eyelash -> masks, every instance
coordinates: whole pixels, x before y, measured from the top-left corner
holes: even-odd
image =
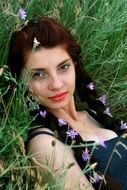
[[[63,72],[68,70],[70,66],[70,64],[68,63],[66,63],[64,64],[59,67],[59,71],[62,71]]]
[[[32,74],[32,78],[36,80],[37,79],[41,79],[45,78],[45,76],[46,74],[41,71],[38,71]]]
[[[35,80],[42,79],[46,78],[46,73],[45,73],[41,71],[36,71],[38,72],[33,73],[31,78]],[[69,63],[65,63],[67,64],[64,64],[60,66],[59,65],[58,71],[62,72],[66,72],[69,68],[71,65]]]

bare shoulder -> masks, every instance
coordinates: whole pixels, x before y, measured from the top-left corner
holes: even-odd
[[[72,149],[54,137],[50,135],[44,134],[40,134],[33,138],[30,142],[28,146],[28,153],[33,165],[38,167],[39,170],[44,173],[44,172],[48,172],[48,168],[50,168],[58,175],[59,175],[61,183],[62,183],[68,186],[67,190],[75,189],[75,190],[79,189],[79,186],[81,187],[80,189],[84,189],[85,185],[89,190],[93,190],[92,186],[90,184],[80,168],[75,159],[74,156]],[[66,171],[66,176],[65,174]]]
[[[70,156],[71,158],[73,157],[73,153],[71,149],[66,145],[64,144],[53,136],[46,134],[40,134],[36,136],[29,142],[28,149],[28,153],[30,156],[30,158],[35,160],[40,163],[44,163],[43,164],[47,163],[47,159],[48,160],[50,164],[50,162],[52,158],[54,159],[54,163],[53,168],[55,170],[61,166],[62,162],[63,162],[67,161],[66,165],[67,164],[69,164]],[[44,131],[50,132],[54,133],[48,129],[44,129]],[[67,160],[68,158],[68,161]]]

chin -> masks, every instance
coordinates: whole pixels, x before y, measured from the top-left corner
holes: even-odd
[[[52,109],[60,109],[65,108],[68,104],[70,102],[66,101],[62,101],[64,102],[51,103],[47,105],[45,105],[47,108]]]

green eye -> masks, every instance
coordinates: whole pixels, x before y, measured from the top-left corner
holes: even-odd
[[[71,65],[67,63],[62,65],[59,67],[59,70],[64,71],[68,70],[70,66]]]
[[[41,71],[36,71],[38,72],[34,72],[32,75],[32,78],[36,80],[38,79],[42,79],[46,77],[46,74],[45,73]]]

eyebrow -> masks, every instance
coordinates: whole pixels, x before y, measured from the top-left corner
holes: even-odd
[[[42,71],[46,69],[44,68],[35,68],[31,69],[31,71]],[[71,58],[67,59],[59,63],[57,66],[58,67],[62,65],[68,61],[72,59],[69,59]]]

